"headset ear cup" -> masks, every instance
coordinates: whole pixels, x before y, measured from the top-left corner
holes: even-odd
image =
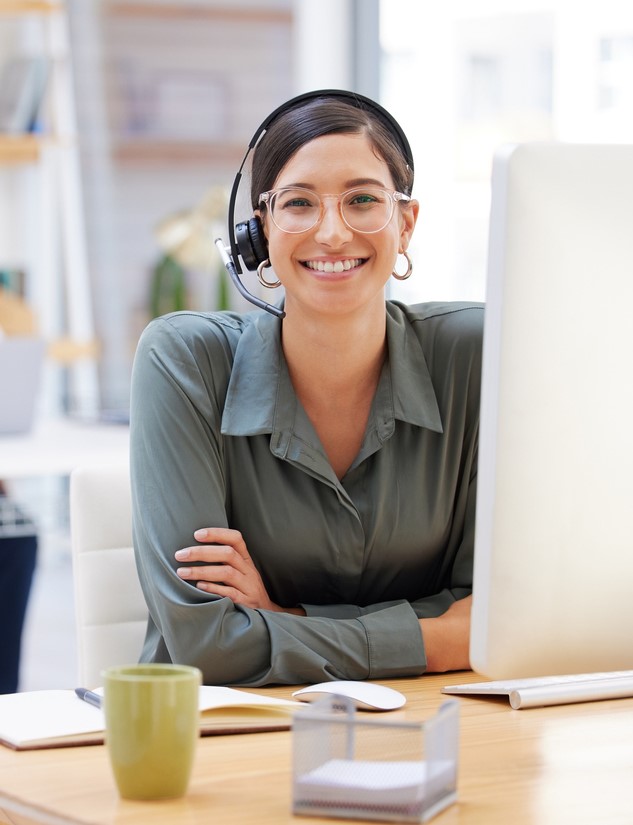
[[[259,217],[253,217],[248,221],[249,231],[253,248],[255,253],[256,261],[255,270],[263,262],[267,260],[269,255],[267,242],[264,231],[263,226]]]
[[[268,258],[268,249],[262,224],[258,217],[254,217],[246,221],[238,223],[235,228],[235,236],[239,253],[247,269],[251,271],[257,270],[258,266]]]

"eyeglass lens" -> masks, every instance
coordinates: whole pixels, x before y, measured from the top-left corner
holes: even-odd
[[[391,193],[379,187],[363,187],[353,189],[343,193],[337,198],[341,215],[346,224],[353,230],[368,233],[379,231],[385,227],[393,215],[394,201]],[[269,204],[272,219],[280,230],[291,233],[300,233],[313,228],[318,222],[322,214],[323,200],[319,195],[309,190],[298,188],[284,188],[271,193]]]

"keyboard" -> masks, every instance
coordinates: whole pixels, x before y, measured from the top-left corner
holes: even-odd
[[[615,671],[523,678],[446,686],[441,689],[444,694],[460,695],[491,696],[507,695],[512,708],[516,709],[619,698],[633,697],[633,670]]]

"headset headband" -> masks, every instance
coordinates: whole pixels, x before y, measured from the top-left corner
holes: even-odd
[[[361,110],[368,110],[376,115],[396,138],[412,174],[414,169],[412,151],[406,135],[394,117],[383,107],[371,99],[355,92],[332,89],[326,89],[307,92],[290,99],[275,109],[259,126],[252,138],[237,173],[231,190],[228,207],[228,223],[229,241],[233,262],[238,273],[241,273],[240,256],[244,259],[244,246],[250,250],[252,242],[258,243],[257,233],[252,233],[247,223],[235,228],[234,217],[236,200],[243,169],[250,154],[262,136],[279,116],[286,112],[299,107],[304,103],[317,98],[338,98]],[[259,258],[255,249],[252,255],[247,254],[244,262],[247,266]],[[240,244],[236,237],[236,230],[241,230],[241,237],[246,239]]]

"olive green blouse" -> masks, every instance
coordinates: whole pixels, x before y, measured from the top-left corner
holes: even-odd
[[[280,343],[281,321],[267,313],[175,313],[152,322],[141,336],[134,364],[131,409],[131,458],[134,540],[138,572],[151,615],[142,660],[198,665],[207,684],[313,683],[333,679],[376,679],[423,674],[427,662],[418,618],[438,615],[471,591],[472,577],[483,306],[463,303],[406,305],[386,302],[388,350],[360,451],[344,478],[339,482],[293,389]],[[306,616],[235,606],[231,600],[202,592],[176,575],[175,550],[194,544],[195,528],[226,526],[240,530],[272,600],[283,606],[303,605]]]

